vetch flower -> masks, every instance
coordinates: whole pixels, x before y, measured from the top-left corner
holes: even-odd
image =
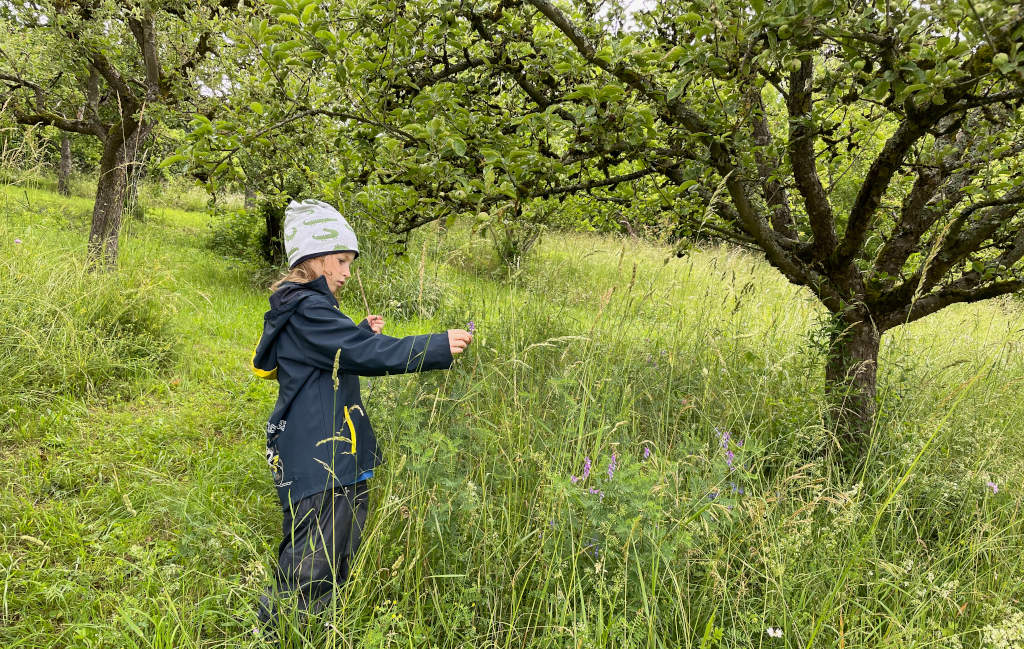
[[[608,466],[608,475],[610,481],[613,477],[617,466],[617,457],[614,451],[610,462]]]
[[[14,241],[15,244],[22,244],[22,240],[19,238],[15,238]]]
[[[726,457],[726,462],[731,471],[733,468],[734,453],[730,450],[727,450],[725,455]]]
[[[581,476],[577,476],[573,475],[570,478],[572,484],[575,484],[579,482],[588,478],[591,470],[591,461],[588,455],[584,462],[583,472]]]
[[[645,460],[649,458],[651,454],[651,451],[649,447],[645,446],[644,449],[643,453],[643,457]]]
[[[470,334],[474,334],[475,330],[475,322],[472,320],[470,320],[467,325],[467,329]]]
[[[992,490],[993,494],[999,493],[998,492],[998,487],[996,483],[992,481],[988,481],[987,483],[986,481],[986,486],[990,487]]]

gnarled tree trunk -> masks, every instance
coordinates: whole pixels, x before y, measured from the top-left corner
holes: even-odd
[[[835,428],[842,455],[849,458],[860,458],[867,447],[876,410],[876,395],[877,365],[881,333],[867,317],[851,323],[844,320],[831,332],[825,372],[826,392],[830,406],[831,422]]]
[[[126,178],[124,162],[124,145],[122,139],[111,134],[105,141],[101,159],[88,245],[88,256],[90,265],[97,266],[103,259],[110,267],[116,262],[117,236],[123,210],[126,187]],[[106,248],[112,237],[114,245],[113,259]]]
[[[100,170],[89,237],[88,251],[89,261],[94,266],[101,262],[109,269],[116,267],[119,245],[119,237],[129,180],[128,167],[133,163],[141,143],[148,135],[152,128],[150,124],[140,124],[130,119],[126,119],[111,131],[104,141],[104,147],[100,162]]]

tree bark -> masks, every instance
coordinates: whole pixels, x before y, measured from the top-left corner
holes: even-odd
[[[264,260],[271,265],[278,265],[284,262],[286,258],[283,243],[283,230],[285,205],[278,203],[271,199],[265,199],[258,204],[257,208],[264,219],[265,229],[261,241],[261,252]]]
[[[104,258],[110,265],[110,255],[105,250],[113,228],[115,248],[114,259],[116,263],[116,230],[120,225],[121,215],[123,211],[126,186],[126,177],[124,165],[124,143],[120,137],[108,137],[104,144],[104,148],[100,161],[100,168],[88,244],[88,258],[91,266],[96,266]]]
[[[58,171],[58,193],[64,196],[70,196],[71,192],[70,187],[70,177],[72,169],[71,147],[70,134],[64,133],[61,138],[61,156]]]
[[[831,423],[835,429],[840,452],[844,457],[854,459],[862,457],[867,447],[876,410],[876,395],[877,365],[881,334],[868,317],[851,322],[841,318],[837,327],[830,334],[830,341],[826,363],[826,393],[829,402]]]
[[[91,266],[98,266],[101,262],[110,271],[116,267],[119,248],[119,235],[129,187],[129,166],[133,164],[139,148],[152,129],[152,125],[147,123],[138,124],[129,118],[112,129],[104,142],[88,244],[88,259]]]
[[[134,136],[130,138],[126,145],[125,158],[126,180],[125,207],[130,213],[137,207],[138,197],[138,185],[145,170],[145,166],[142,160],[144,156],[141,149],[145,141],[154,128],[154,124],[144,120],[135,132]]]

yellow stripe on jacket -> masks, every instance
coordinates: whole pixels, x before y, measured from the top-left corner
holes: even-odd
[[[256,347],[254,347],[253,354],[250,363],[252,373],[262,379],[268,379],[266,380],[276,379],[277,375],[277,366],[271,370],[264,370],[256,367],[254,363],[256,354],[258,349],[259,344],[258,341]]]

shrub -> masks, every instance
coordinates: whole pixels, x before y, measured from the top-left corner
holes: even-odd
[[[214,211],[211,218],[207,240],[207,246],[219,254],[259,264],[263,264],[262,242],[265,225],[264,220],[256,210],[233,209]]]

